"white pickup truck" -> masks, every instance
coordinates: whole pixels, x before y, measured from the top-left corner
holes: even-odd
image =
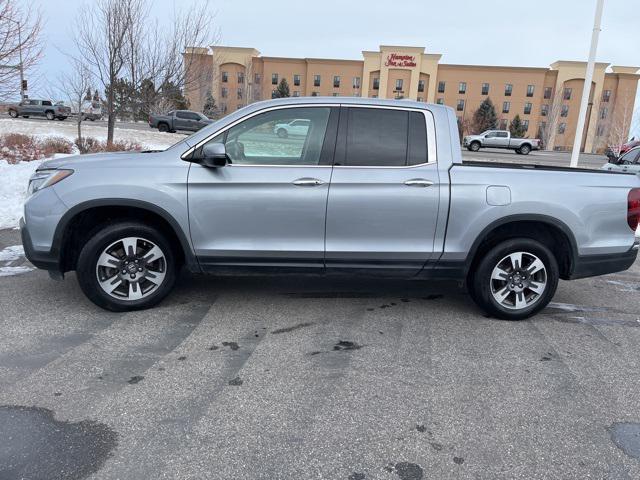
[[[498,148],[511,149],[516,151],[516,153],[525,155],[529,154],[531,150],[538,150],[541,142],[537,139],[530,139],[512,138],[510,132],[506,130],[488,130],[480,134],[465,136],[463,139],[463,147],[475,152],[483,148]]]

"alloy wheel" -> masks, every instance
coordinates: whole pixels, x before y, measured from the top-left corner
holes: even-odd
[[[500,306],[512,310],[519,310],[530,307],[540,299],[547,287],[547,272],[544,263],[534,254],[520,251],[512,253],[501,259],[493,269],[490,280],[490,288],[493,298]]]
[[[126,301],[133,301],[146,298],[157,290],[163,282],[167,271],[167,263],[164,252],[155,243],[143,238],[133,237],[127,237],[116,241],[103,250],[98,259],[96,266],[96,274],[98,283],[103,291],[112,297]]]

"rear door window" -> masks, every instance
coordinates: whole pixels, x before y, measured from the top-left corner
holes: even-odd
[[[427,162],[427,134],[424,114],[420,112],[389,109],[348,107],[348,112],[345,160],[344,166],[396,167],[421,164]]]

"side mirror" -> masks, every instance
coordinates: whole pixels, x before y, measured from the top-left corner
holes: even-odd
[[[197,162],[204,166],[213,168],[217,168],[227,166],[229,158],[226,152],[226,146],[222,143],[208,143],[203,146],[201,155]]]

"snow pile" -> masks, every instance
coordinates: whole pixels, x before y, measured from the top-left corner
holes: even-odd
[[[19,220],[23,214],[23,204],[26,197],[26,192],[29,179],[36,169],[42,162],[41,159],[29,162],[20,162],[16,164],[10,164],[6,160],[0,159],[0,229],[17,227]]]
[[[7,247],[0,251],[0,277],[17,275],[19,274],[26,273],[33,270],[33,267],[26,265],[16,265],[18,266],[11,265],[15,262],[24,260],[24,250],[21,244]]]

